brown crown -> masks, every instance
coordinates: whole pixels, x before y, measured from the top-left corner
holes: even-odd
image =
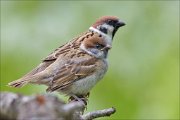
[[[104,16],[100,18],[91,26],[95,28],[98,26],[104,23],[109,20],[119,20],[119,18],[115,16]]]

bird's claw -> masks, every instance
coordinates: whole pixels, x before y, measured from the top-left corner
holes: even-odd
[[[68,102],[73,102],[77,101],[83,104],[84,107],[87,108],[87,104],[89,95],[89,92],[87,95],[81,96],[72,95],[69,99]]]

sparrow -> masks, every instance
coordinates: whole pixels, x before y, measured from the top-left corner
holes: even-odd
[[[41,84],[49,86],[46,91],[50,92],[57,91],[64,94],[74,98],[82,98],[88,95],[90,91],[97,82],[102,79],[106,72],[108,68],[108,64],[107,60],[108,52],[111,49],[114,36],[117,31],[119,27],[125,26],[125,23],[115,16],[103,16],[96,21],[87,31],[76,37],[69,42],[63,45],[58,48],[44,59],[42,61],[38,66],[18,80],[8,83],[9,86],[14,87],[21,87],[29,83],[36,84]]]

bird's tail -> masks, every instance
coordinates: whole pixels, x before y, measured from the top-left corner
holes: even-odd
[[[8,86],[13,87],[17,87],[18,88],[22,87],[31,81],[28,79],[23,78],[21,79],[20,79],[13,81],[9,83],[8,82]]]
[[[29,83],[40,84],[47,84],[49,81],[49,76],[50,78],[49,74],[48,74],[45,72],[40,72],[40,73],[30,76],[20,78],[20,79],[13,81],[9,83],[8,82],[8,86],[13,87],[18,87],[19,88],[24,86]]]

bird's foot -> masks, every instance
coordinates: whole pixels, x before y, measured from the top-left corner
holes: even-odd
[[[78,95],[80,96],[74,95],[72,95],[69,99],[68,101],[71,102],[77,101],[83,104],[85,108],[86,108],[88,100],[89,94],[89,93],[85,95]]]

